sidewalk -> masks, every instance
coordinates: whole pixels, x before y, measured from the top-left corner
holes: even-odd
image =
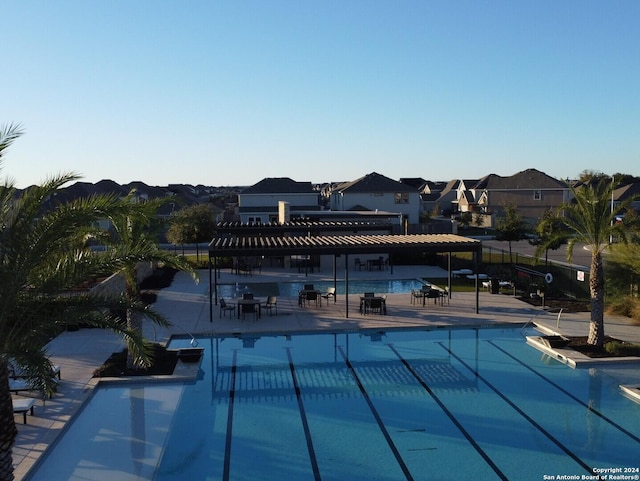
[[[321,307],[299,308],[297,298],[278,298],[278,315],[264,315],[257,322],[239,320],[235,314],[221,318],[219,306],[213,306],[213,323],[209,320],[208,271],[200,271],[200,284],[195,284],[186,274],[178,273],[170,287],[159,292],[155,308],[166,316],[172,324],[167,330],[146,322],[143,328],[147,339],[165,343],[173,336],[187,337],[199,335],[272,332],[279,333],[320,330],[329,331],[367,329],[459,327],[470,326],[488,326],[506,323],[524,324],[531,321],[559,334],[574,336],[588,334],[589,313],[562,314],[558,323],[557,315],[518,300],[508,295],[493,295],[485,291],[480,292],[480,312],[475,314],[475,293],[453,293],[449,304],[435,305],[428,300],[425,306],[411,304],[409,294],[388,294],[387,299],[387,315],[363,315],[359,313],[359,295],[349,295],[349,317],[347,317],[344,295],[338,295],[337,302],[322,303]],[[38,400],[33,417],[29,415],[26,426],[17,418],[19,434],[14,448],[15,478],[20,481],[92,394],[96,382],[91,375],[111,354],[124,348],[122,342],[114,333],[98,329],[83,329],[74,332],[64,332],[49,344],[48,351],[54,363],[61,366],[60,391],[50,400]],[[418,279],[424,277],[442,277],[442,286],[446,285],[446,271],[426,266],[395,266],[393,275],[388,271],[379,272],[359,271],[349,273],[350,281],[364,279]],[[310,283],[333,279],[332,273],[315,273],[306,275],[293,270],[270,269],[249,277],[251,282],[301,282]],[[640,343],[640,327],[632,325],[627,319],[606,316],[605,328],[608,335],[625,340]],[[624,368],[610,368],[609,374],[640,383],[640,365],[628,365]],[[221,273],[218,283],[248,282],[247,276],[237,276],[226,271]]]

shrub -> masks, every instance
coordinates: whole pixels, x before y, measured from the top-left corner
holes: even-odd
[[[613,340],[604,344],[604,348],[606,352],[613,356],[636,356],[640,355],[640,345],[632,343],[625,342],[617,340]]]

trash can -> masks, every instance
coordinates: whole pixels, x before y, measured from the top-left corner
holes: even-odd
[[[497,278],[491,278],[490,281],[490,290],[491,294],[499,294],[500,285],[499,283],[499,279]]]

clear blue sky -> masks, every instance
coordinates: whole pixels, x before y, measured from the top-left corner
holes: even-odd
[[[3,3],[0,33],[2,49],[0,124],[20,122],[26,132],[7,153],[1,175],[24,187],[61,172],[74,171],[89,183],[108,178],[124,184],[138,179],[151,185],[182,183],[213,185],[251,185],[266,177],[288,176],[295,180],[316,182],[352,180],[374,171],[392,178],[419,177],[431,180],[478,178],[490,173],[509,175],[532,167],[558,178],[577,177],[584,169],[640,175],[640,0],[507,0],[503,1],[355,0],[164,1],[160,0],[23,0]]]

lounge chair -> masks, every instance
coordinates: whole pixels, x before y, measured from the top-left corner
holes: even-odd
[[[227,312],[231,313],[231,312],[235,311],[236,306],[232,304],[227,304],[223,297],[220,300],[220,316],[224,318],[224,313]]]
[[[19,399],[12,399],[13,409],[14,414],[23,414],[23,423],[27,425],[27,414],[30,413],[33,417],[34,411],[35,399],[31,398],[23,398]]]
[[[272,310],[273,312],[274,308],[277,316],[277,297],[275,296],[269,296],[263,307],[264,307],[269,310],[269,314],[272,315]]]
[[[26,379],[27,375],[23,368],[17,364],[13,361],[10,361],[8,365],[9,367],[9,374],[10,378],[15,379]],[[57,377],[60,381],[61,377],[61,370],[60,366],[56,365],[52,365],[52,369],[51,374],[53,378]]]
[[[35,386],[25,379],[15,379],[9,378],[9,384],[10,392],[16,393],[25,392],[32,392],[37,391],[44,399],[44,395],[43,390]]]

